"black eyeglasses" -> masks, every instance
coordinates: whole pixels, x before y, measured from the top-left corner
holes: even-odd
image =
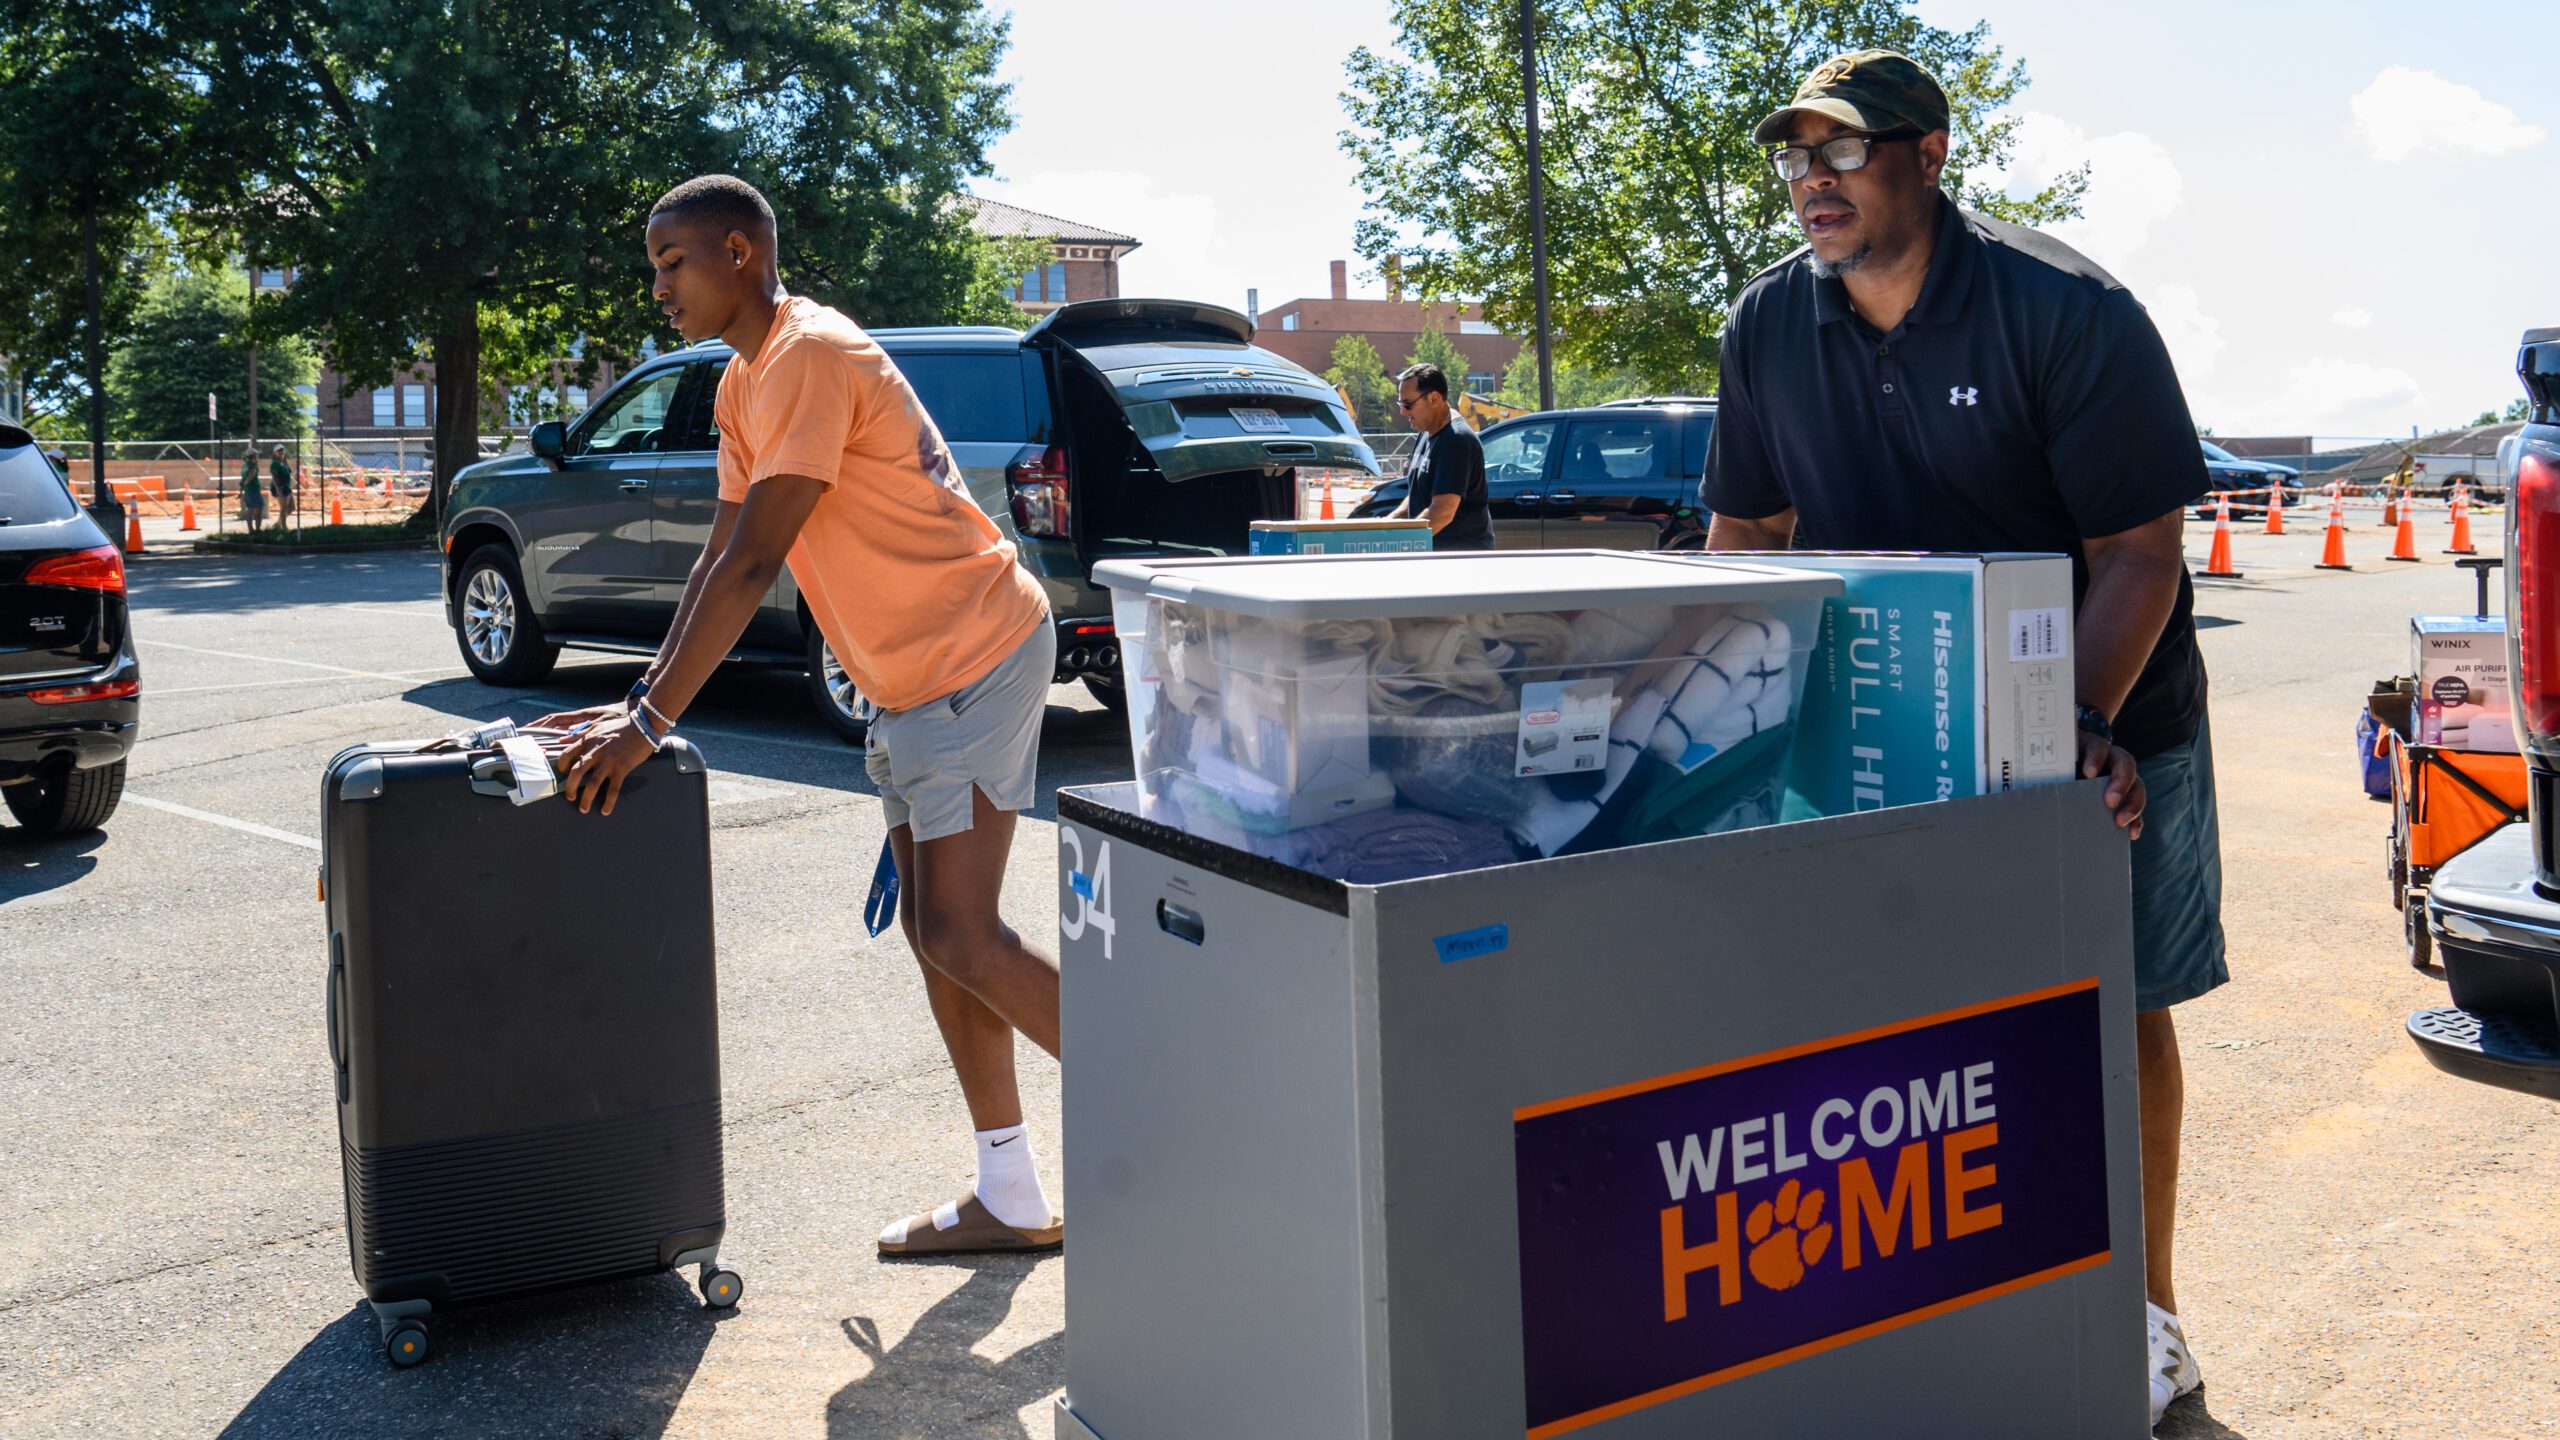
[[[1401,410],[1409,411],[1417,407],[1425,397],[1420,395],[1414,399],[1407,400],[1400,397],[1397,403]]]
[[[1788,182],[1799,180],[1809,173],[1813,159],[1818,155],[1826,167],[1840,175],[1866,167],[1872,145],[1918,138],[1923,132],[1912,130],[1898,130],[1871,135],[1846,135],[1836,137],[1817,146],[1787,146],[1770,151],[1769,158],[1780,178]]]

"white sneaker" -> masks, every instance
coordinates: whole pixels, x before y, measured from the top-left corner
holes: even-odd
[[[2156,1429],[2170,1405],[2180,1397],[2201,1389],[2201,1372],[2186,1342],[2179,1318],[2147,1301],[2150,1373],[2149,1377],[2150,1423]]]

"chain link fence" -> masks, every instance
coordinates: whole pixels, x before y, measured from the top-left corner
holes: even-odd
[[[430,497],[434,460],[432,442],[424,437],[302,437],[289,439],[206,439],[109,442],[105,451],[104,479],[126,507],[145,516],[182,516],[192,504],[202,531],[219,534],[241,529],[305,528],[327,524],[332,501],[350,524],[402,520]],[[45,447],[61,454],[76,493],[87,502],[98,477],[87,441],[48,442]],[[489,458],[521,445],[520,436],[480,436],[476,459]],[[279,489],[273,467],[276,449],[282,447],[290,481]],[[257,482],[255,503],[244,503],[243,468],[253,469]]]

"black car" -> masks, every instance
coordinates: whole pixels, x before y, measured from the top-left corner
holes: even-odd
[[[114,812],[123,792],[128,756],[138,733],[140,681],[129,625],[124,564],[120,550],[77,503],[63,474],[38,450],[29,431],[0,422],[0,797],[18,824],[37,833],[56,834],[96,828]]]
[[[1697,493],[1716,408],[1704,399],[1648,399],[1511,417],[1480,432],[1497,549],[1694,549],[1704,545],[1704,519]],[[1404,502],[1406,485],[1400,476],[1384,482],[1352,512],[1354,519],[1384,515]]]
[[[1058,632],[1058,683],[1080,680],[1108,706],[1124,703],[1110,599],[1090,578],[1093,564],[1109,557],[1245,555],[1251,520],[1295,518],[1298,466],[1376,473],[1377,463],[1337,392],[1301,367],[1251,344],[1253,327],[1240,313],[1191,302],[1131,299],[1071,303],[1030,328],[948,327],[873,330],[937,423],[979,506],[989,514],[1047,596]],[[731,350],[710,340],[643,362],[575,422],[535,427],[529,452],[482,462],[457,476],[445,526],[447,615],[469,669],[491,684],[528,685],[547,672],[563,646],[653,655],[709,532],[717,499],[714,392]],[[731,659],[805,670],[820,713],[850,740],[865,734],[872,709],[833,659],[786,572],[750,622]]]
[[[2199,440],[2212,490],[2237,492],[2264,491],[2273,486],[2283,486],[2286,506],[2289,510],[2305,504],[2305,492],[2299,472],[2291,467],[2239,457],[2208,440]],[[2263,518],[2265,507],[2263,497],[2235,498],[2231,502],[2231,514],[2236,518]],[[2217,512],[2216,503],[2210,501],[2197,505],[2195,513],[2198,519],[2213,520]]]

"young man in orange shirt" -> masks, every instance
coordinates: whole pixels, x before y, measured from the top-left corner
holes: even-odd
[[[717,335],[734,349],[717,391],[720,497],[708,545],[692,571],[667,641],[626,704],[546,718],[546,723],[589,724],[562,760],[570,802],[611,812],[623,778],[653,753],[733,645],[786,562],[835,656],[882,711],[871,726],[866,769],[879,788],[905,896],[903,924],[976,1127],[978,1178],[960,1199],[889,1224],[879,1240],[883,1254],[935,1254],[1055,1248],[1064,1225],[1041,1189],[1023,1122],[1013,1057],[1016,1031],[1054,1056],[1059,1052],[1059,979],[1055,959],[1029,947],[1000,918],[998,904],[1018,812],[1034,802],[1038,734],[1055,663],[1056,639],[1043,594],[1016,563],[1015,550],[971,499],[939,431],[889,357],[845,315],[780,288],[772,209],[746,181],[714,174],[680,184],[653,207],[645,233],[656,298],[688,342]]]

